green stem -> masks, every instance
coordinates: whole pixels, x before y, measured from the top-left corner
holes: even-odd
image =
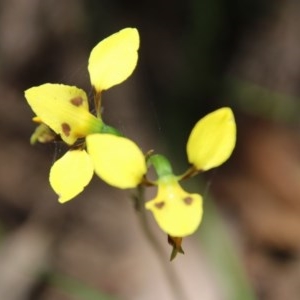
[[[173,293],[173,300],[182,300],[187,298],[183,289],[181,282],[175,272],[170,267],[169,261],[166,260],[166,256],[164,251],[161,245],[158,241],[156,237],[151,230],[147,221],[147,217],[146,212],[144,205],[145,202],[144,197],[144,187],[140,185],[137,189],[138,194],[135,198],[136,202],[136,206],[139,212],[140,220],[144,234],[153,248],[160,262],[161,267],[162,267],[171,289]]]
[[[106,133],[118,136],[122,136],[124,135],[115,128],[111,126],[107,125],[103,123],[103,125],[101,129],[101,133]]]
[[[156,154],[154,155],[150,155],[148,159],[147,160],[148,165],[150,166],[152,165],[155,170],[159,179],[160,178],[167,176],[173,176],[173,172],[172,167],[168,159],[164,156],[160,154]]]

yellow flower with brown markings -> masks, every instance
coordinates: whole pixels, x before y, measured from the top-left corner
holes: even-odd
[[[157,182],[158,190],[157,196],[152,200],[146,203],[146,208],[152,212],[157,223],[162,230],[172,237],[181,238],[191,234],[197,229],[201,221],[203,212],[202,207],[202,196],[198,194],[189,194],[181,188],[179,181],[195,175],[201,171],[205,171],[218,166],[225,162],[231,155],[236,143],[236,126],[233,113],[231,109],[227,107],[223,107],[205,116],[198,121],[191,132],[187,142],[187,153],[188,161],[192,164],[192,168],[182,175],[178,176],[173,175],[172,170],[166,159],[159,155],[152,161],[153,165],[158,172],[158,178]]]
[[[31,139],[32,144],[38,141],[51,141],[53,137],[45,125],[59,135],[64,142],[71,146],[75,144],[78,139],[86,138],[97,133],[92,139],[86,139],[91,152],[85,150],[84,144],[74,147],[54,163],[50,171],[50,184],[59,197],[60,202],[68,201],[78,195],[90,181],[94,172],[94,164],[98,175],[105,180],[124,188],[130,187],[144,175],[146,167],[135,171],[130,169],[130,162],[134,168],[136,159],[143,160],[143,154],[133,142],[127,139],[102,133],[107,131],[108,127],[102,121],[100,116],[96,116],[89,111],[88,97],[83,90],[74,86],[52,83],[48,83],[25,90],[25,98],[36,115],[35,119],[44,124],[36,130]],[[139,36],[137,29],[133,28],[125,28],[100,42],[91,50],[88,66],[89,73],[96,99],[103,91],[121,83],[131,75],[135,68],[138,60]],[[96,150],[103,150],[99,145],[100,141],[111,150],[115,147],[119,147],[119,151],[107,151],[104,155],[104,160],[110,159],[110,154],[121,155],[128,155],[128,146],[134,153],[131,160],[127,159],[128,164],[126,170],[120,170],[120,173],[115,173],[116,181],[113,180],[114,175],[103,168],[98,166],[99,154]],[[135,178],[126,181],[126,171],[131,175],[131,171],[135,174]]]

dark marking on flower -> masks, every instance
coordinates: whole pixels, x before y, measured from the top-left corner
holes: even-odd
[[[83,103],[83,98],[79,96],[77,97],[76,97],[70,100],[71,104],[73,104],[73,105],[78,107],[82,105]]]
[[[70,125],[66,123],[62,123],[62,125],[61,125],[63,133],[68,137],[70,134],[71,129]]]
[[[193,198],[191,197],[187,197],[182,200],[184,201],[186,205],[191,205],[193,201]]]
[[[165,203],[164,201],[160,201],[162,202],[155,203],[155,207],[159,209],[162,209],[164,207]]]

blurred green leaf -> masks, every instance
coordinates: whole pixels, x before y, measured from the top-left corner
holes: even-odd
[[[83,300],[116,300],[116,298],[101,292],[95,289],[80,281],[69,276],[55,273],[50,273],[49,276],[48,280],[51,285],[57,288],[58,288],[64,292],[71,295],[76,299]]]
[[[201,244],[205,251],[213,268],[216,270],[217,277],[225,290],[225,294],[224,299],[233,300],[255,300],[256,298],[253,290],[247,278],[240,259],[240,254],[231,240],[225,225],[210,197],[206,195],[205,200],[204,216],[203,223],[199,231],[199,236],[201,240]]]
[[[300,108],[299,103],[299,98],[295,96],[282,93],[254,83],[249,81],[241,80],[234,77],[227,77],[224,83],[225,85],[225,94],[228,99],[230,99],[232,106],[237,107],[239,110],[251,115],[257,116],[266,119],[293,124],[299,122],[299,113]]]

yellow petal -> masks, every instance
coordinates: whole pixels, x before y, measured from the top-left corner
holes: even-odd
[[[49,176],[50,183],[55,192],[59,195],[59,202],[63,203],[70,200],[82,192],[85,187],[90,181],[93,175],[93,165],[91,160],[89,156],[86,151],[82,150],[72,150],[67,152],[64,156],[57,160],[53,165],[50,172],[50,178]]]
[[[152,211],[153,214],[156,221],[162,230],[173,237],[184,237],[195,232],[201,221],[203,213],[202,204],[202,197],[198,194],[189,194],[183,190],[177,181],[169,183],[160,183],[158,187],[158,193],[156,198],[146,203],[146,208]]]
[[[86,137],[86,139],[88,152],[93,161],[96,174],[106,182],[111,185],[123,189],[136,187],[142,180],[143,176],[146,172],[146,165],[144,155],[136,144],[129,139],[109,134],[93,134]]]
[[[189,162],[195,166],[199,170],[207,170],[218,166],[225,162],[230,156],[235,146],[236,140],[236,126],[233,113],[231,109],[227,107],[224,107],[213,112],[200,119],[192,130],[187,143],[187,154]]]
[[[91,132],[97,132],[102,125],[101,121],[91,114],[88,110],[88,102],[87,97],[84,91],[76,87],[59,84],[52,84],[48,83],[37,87],[33,87],[25,91],[25,96],[32,109],[37,116],[35,119],[41,120],[54,131],[61,136],[64,141],[69,144],[73,144],[77,139],[86,135]]]
[[[137,29],[133,28],[126,28],[108,37],[96,45],[91,52],[89,60],[88,68],[92,84],[98,93],[120,83],[127,79],[131,75],[135,68],[137,63],[138,57],[137,51],[139,47],[139,35]]]

